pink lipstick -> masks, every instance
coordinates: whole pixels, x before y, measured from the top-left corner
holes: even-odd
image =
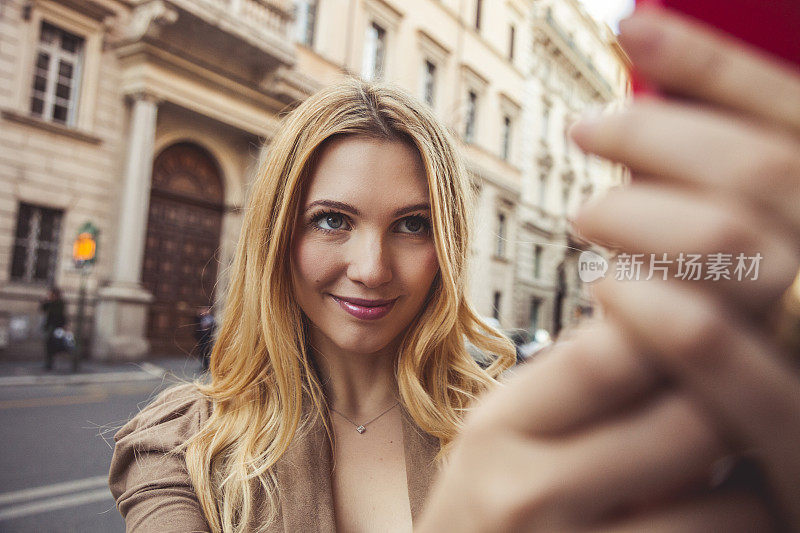
[[[387,315],[390,311],[397,299],[387,300],[371,300],[355,298],[344,298],[331,295],[341,308],[356,318],[364,320],[377,320]]]

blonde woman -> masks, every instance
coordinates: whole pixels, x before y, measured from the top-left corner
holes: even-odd
[[[449,136],[424,107],[394,89],[352,81],[314,95],[288,116],[252,186],[221,331],[211,359],[211,382],[168,390],[119,432],[109,481],[129,531],[381,531],[702,531],[763,530],[777,524],[800,528],[796,442],[800,429],[800,382],[783,368],[774,347],[764,338],[763,311],[784,289],[797,265],[797,255],[777,256],[769,277],[739,293],[731,284],[707,285],[702,291],[652,292],[652,284],[599,292],[613,318],[578,332],[519,374],[507,387],[496,387],[498,374],[514,362],[513,346],[474,314],[465,295],[469,228],[469,185]],[[713,113],[665,106],[653,115],[635,107],[627,119],[642,132],[652,125],[651,144],[626,143],[605,123],[585,124],[576,136],[586,149],[648,168],[651,176],[664,176],[665,191],[633,186],[644,206],[681,195],[679,220],[661,206],[639,214],[640,225],[620,227],[614,210],[640,205],[631,200],[583,215],[581,229],[629,248],[666,241],[675,248],[692,245],[697,233],[682,225],[720,207],[701,192],[669,183],[673,162],[704,191],[709,182],[702,169],[726,162],[726,152],[714,149]],[[775,116],[759,112],[750,95],[769,90],[796,103],[800,81],[680,21],[635,19],[622,28],[630,52],[663,60],[651,73],[680,93],[735,110],[724,124],[744,146],[761,146],[757,133],[738,118],[749,114],[772,126],[767,135],[785,147],[798,141]],[[726,59],[728,79],[766,80],[740,90],[723,84],[722,95],[701,84],[663,49],[636,37],[672,35],[672,43],[692,43],[694,56]],[[787,227],[800,234],[797,187],[771,198],[783,222],[721,226],[723,235],[750,244],[762,234],[780,242]],[[721,459],[746,452],[767,464],[768,493],[709,479]],[[692,326],[681,313],[660,314],[654,293],[702,318],[701,328],[682,343],[669,342]],[[670,125],[676,116],[692,120],[690,150],[682,150]],[[465,339],[498,357],[485,372],[466,354]],[[750,202],[760,191],[729,189],[727,199]],[[797,162],[779,151],[763,151],[763,162]],[[787,180],[800,180],[800,166],[786,164]],[[711,236],[702,249],[732,242]],[[712,296],[726,312],[709,312]],[[497,388],[473,411],[476,397]],[[690,165],[699,152],[709,165]],[[436,470],[442,470],[428,498],[427,494]],[[718,364],[733,353],[735,366]],[[731,336],[709,335],[717,326]]]
[[[397,90],[353,81],[316,93],[289,115],[269,148],[249,195],[224,316],[211,359],[210,382],[168,390],[118,433],[110,484],[129,529],[140,531],[331,531],[408,531],[420,508],[435,468],[435,458],[457,435],[466,409],[516,357],[511,343],[478,318],[466,297],[471,187],[448,133],[425,107]],[[466,351],[465,339],[498,358],[483,371]]]

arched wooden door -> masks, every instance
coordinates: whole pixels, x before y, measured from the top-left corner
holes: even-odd
[[[143,284],[155,298],[149,310],[148,333],[152,354],[165,355],[191,352],[196,342],[194,336],[197,311],[199,307],[211,305],[217,276],[217,251],[219,246],[223,208],[223,187],[219,169],[215,160],[207,151],[192,143],[177,143],[163,150],[154,161],[142,279]]]

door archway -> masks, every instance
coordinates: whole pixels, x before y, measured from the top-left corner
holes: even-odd
[[[217,252],[220,240],[223,209],[223,186],[219,166],[213,156],[196,144],[182,141],[165,148],[154,160],[142,278],[142,284],[155,296],[149,311],[147,332],[151,353],[158,355],[171,355],[191,352],[196,342],[194,336],[197,309],[213,303],[217,272]]]

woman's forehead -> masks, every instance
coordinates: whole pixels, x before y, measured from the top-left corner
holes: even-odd
[[[414,204],[428,201],[428,186],[423,165],[417,150],[406,142],[355,136],[334,140],[324,148],[311,174],[306,190],[304,208],[315,202],[323,199],[373,207],[390,204]]]

